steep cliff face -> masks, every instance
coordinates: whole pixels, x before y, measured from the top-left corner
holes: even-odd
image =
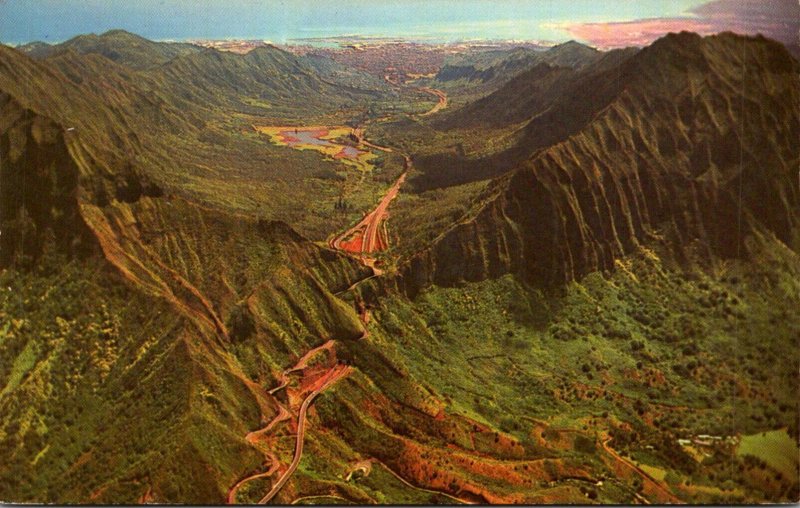
[[[468,155],[448,150],[415,157],[415,166],[419,171],[409,177],[409,183],[418,192],[493,178],[507,173],[539,151],[564,141],[577,133],[620,94],[625,85],[635,78],[635,70],[623,64],[638,52],[635,47],[602,54],[578,70],[548,63],[542,63],[518,75],[494,92],[461,108],[448,111],[431,123],[435,128],[453,133],[465,128],[468,137],[481,136],[491,140],[491,129],[506,129],[506,134],[514,138],[515,144],[507,149]]]
[[[743,238],[754,232],[768,232],[797,250],[800,196],[795,172],[800,156],[796,142],[800,137],[800,85],[797,63],[781,45],[759,38],[746,38],[725,34],[704,39],[692,34],[670,35],[624,63],[618,73],[631,79],[610,85],[599,83],[595,89],[619,88],[619,92],[576,135],[540,153],[494,184],[495,197],[485,203],[473,219],[455,226],[427,250],[408,262],[402,280],[412,290],[428,283],[446,285],[514,272],[535,283],[556,285],[595,270],[611,268],[616,258],[645,242],[659,241],[679,259],[691,247],[722,257],[743,256]],[[529,137],[537,135],[535,122],[529,126]]]
[[[89,252],[95,245],[78,209],[77,202],[79,171],[70,154],[65,140],[66,132],[51,119],[24,108],[7,94],[0,94],[0,213],[0,267],[12,264],[29,265],[37,260],[47,247],[75,254]]]
[[[523,121],[545,109],[577,72],[568,67],[555,67],[545,64],[540,64],[514,78],[495,93],[468,105],[447,116],[439,122],[438,126],[446,129],[472,127],[472,128],[499,127]]]

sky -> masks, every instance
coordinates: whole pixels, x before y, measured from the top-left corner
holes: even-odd
[[[760,32],[786,42],[796,41],[800,27],[800,5],[796,0],[379,0],[25,0],[0,0],[0,41],[9,44],[20,44],[36,40],[60,42],[82,33],[101,33],[110,29],[121,28],[155,40],[226,39],[258,39],[281,43],[306,38],[348,35],[399,37],[413,40],[448,41],[488,39],[560,42],[574,39],[604,48],[646,44],[668,32],[686,29],[706,34],[726,30],[748,33]]]

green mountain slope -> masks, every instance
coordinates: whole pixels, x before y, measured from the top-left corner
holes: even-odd
[[[743,39],[727,34],[705,39],[690,34],[670,35],[605,74],[606,80],[582,89],[583,95],[568,95],[525,127],[525,136],[515,150],[530,151],[559,119],[566,132],[583,121],[591,120],[564,141],[541,151],[493,184],[473,217],[456,225],[410,265],[414,278],[441,283],[477,279],[507,271],[522,273],[535,283],[563,283],[595,270],[612,268],[615,259],[638,245],[658,237],[681,257],[685,249],[699,248],[723,257],[739,256],[745,235],[767,232],[796,250],[800,193],[792,169],[800,156],[793,141],[800,133],[796,63],[781,45],[762,39]],[[458,266],[438,259],[460,259]],[[574,115],[569,122],[555,112]]]
[[[201,175],[191,165],[206,153],[233,155],[240,145],[218,147],[198,137],[198,121],[214,121],[214,109],[241,98],[232,91],[241,84],[278,92],[277,81],[261,82],[247,76],[269,66],[298,64],[258,54],[228,62],[241,75],[238,82],[209,82],[223,98],[199,105],[169,96],[168,78],[176,88],[190,68],[171,69],[159,75],[146,75],[113,63],[103,56],[65,51],[38,63],[9,48],[0,48],[2,101],[2,179],[2,206],[4,280],[15,287],[3,302],[4,330],[4,387],[2,396],[4,449],[9,450],[0,490],[4,499],[91,502],[132,501],[149,489],[156,498],[201,502],[223,499],[236,477],[258,464],[258,455],[244,443],[244,435],[274,410],[263,388],[287,363],[323,337],[354,338],[362,332],[354,313],[331,295],[365,275],[359,264],[308,243],[284,224],[210,209],[165,192],[153,179],[163,182],[176,163],[195,178]],[[188,159],[192,139],[205,150]],[[294,309],[311,308],[298,322]],[[61,292],[55,300],[48,297],[56,285]],[[248,141],[253,152],[264,143]],[[253,326],[240,325],[243,314]],[[298,69],[286,67],[288,79]],[[298,87],[299,92],[321,93]]]

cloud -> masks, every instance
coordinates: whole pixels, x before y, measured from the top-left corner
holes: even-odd
[[[567,26],[567,29],[572,35],[597,47],[607,49],[632,46],[644,46],[670,32],[691,31],[704,35],[716,32],[710,23],[690,18],[668,18],[666,19],[649,19],[624,22],[586,23]]]
[[[690,31],[705,35],[726,31],[752,35],[759,33],[787,44],[797,44],[800,31],[800,3],[796,0],[713,0],[693,9],[685,17],[657,18],[628,21],[572,24],[565,27],[573,36],[601,48],[612,48],[646,45],[670,32]]]

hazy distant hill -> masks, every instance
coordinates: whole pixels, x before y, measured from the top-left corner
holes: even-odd
[[[72,50],[82,54],[98,54],[118,63],[136,69],[150,69],[158,66],[178,56],[199,52],[203,49],[192,44],[154,42],[123,30],[112,30],[100,35],[91,34],[78,36],[59,44],[54,45],[38,42],[21,46],[17,49],[37,58],[45,58],[64,50]]]
[[[493,92],[476,96],[468,95],[471,100],[462,106],[450,109],[432,121],[431,126],[442,131],[461,131],[467,138],[482,138],[489,140],[499,132],[504,132],[510,141],[508,148],[488,154],[456,155],[447,152],[427,154],[419,159],[419,166],[423,171],[411,180],[417,189],[428,189],[486,179],[503,173],[538,150],[563,140],[583,127],[586,123],[616,92],[616,87],[624,86],[624,82],[618,78],[622,64],[637,53],[638,49],[631,48],[602,53],[590,64],[580,70],[541,64],[512,78]],[[525,135],[535,130],[535,135]],[[486,129],[497,130],[493,134]]]
[[[616,50],[605,54],[596,54],[591,60],[575,68],[569,66],[539,63],[534,67],[515,76],[494,93],[479,99],[437,120],[437,125],[447,128],[473,128],[480,126],[501,127],[531,119],[542,114],[561,97],[568,97],[573,94],[580,93],[599,74],[618,66],[621,61],[635,54],[636,50]],[[557,129],[567,129],[573,114],[560,114]],[[536,142],[543,147],[553,141],[552,135]]]
[[[444,65],[435,77],[435,82],[445,85],[487,89],[496,88],[521,73],[541,64],[548,64],[552,66],[567,67],[578,70],[589,65],[600,57],[601,53],[595,49],[576,42],[572,41],[544,50],[539,50],[528,48],[519,48],[507,50],[480,52],[453,58]]]
[[[587,65],[599,56],[600,52],[595,49],[571,40],[548,49],[535,49],[523,47],[505,50],[480,51],[464,55],[458,55],[450,58],[435,77],[439,81],[446,81],[456,79],[478,80],[487,81],[499,75],[512,76],[514,72],[528,68],[535,64],[542,63],[578,69]]]

